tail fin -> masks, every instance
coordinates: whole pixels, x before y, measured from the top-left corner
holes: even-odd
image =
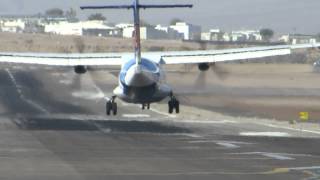
[[[135,56],[136,64],[139,65],[141,64],[141,48],[140,27],[140,9],[160,8],[191,8],[194,6],[191,4],[182,4],[162,5],[149,5],[139,4],[139,0],[133,0],[133,4],[131,5],[121,5],[101,6],[84,6],[79,8],[84,9],[133,9],[134,25],[134,38]]]

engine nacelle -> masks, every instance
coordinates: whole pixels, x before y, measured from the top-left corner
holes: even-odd
[[[85,74],[87,71],[87,67],[83,66],[75,66],[74,68],[74,72],[78,74]]]
[[[210,69],[210,65],[207,63],[202,63],[198,64],[198,69],[201,71],[208,71]]]

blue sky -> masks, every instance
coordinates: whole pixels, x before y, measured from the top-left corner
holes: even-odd
[[[174,17],[180,18],[194,24],[202,25],[205,29],[219,27],[226,30],[235,29],[258,29],[264,27],[269,27],[280,33],[288,32],[290,33],[295,32],[312,34],[320,32],[320,22],[317,20],[320,15],[320,0],[174,0],[141,0],[141,3],[147,3],[151,4],[160,3],[191,3],[195,5],[194,9],[168,10],[147,10],[142,13],[144,19],[153,24],[161,23],[166,24]],[[78,9],[80,5],[88,5],[121,4],[131,3],[131,0],[55,0],[51,1],[43,0],[1,0],[0,9],[0,14],[33,14],[44,11],[49,8],[56,7],[67,9],[71,7]],[[104,13],[111,22],[124,22],[131,21],[131,12],[126,10],[111,10],[107,11],[98,11]],[[97,11],[83,11],[78,10],[78,14],[81,18],[85,18],[89,14]]]

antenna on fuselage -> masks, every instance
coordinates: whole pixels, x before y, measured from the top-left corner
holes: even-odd
[[[140,28],[140,9],[159,8],[191,8],[194,6],[191,4],[181,4],[161,5],[151,5],[141,4],[140,5],[139,0],[133,0],[133,4],[131,5],[118,5],[98,6],[84,6],[80,7],[82,10],[87,9],[133,9],[134,25],[134,36],[135,42],[134,40],[135,56],[135,60],[137,65],[140,65],[142,60],[141,59],[141,47]]]

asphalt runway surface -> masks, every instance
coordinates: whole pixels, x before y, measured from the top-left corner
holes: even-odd
[[[81,77],[75,75],[70,71],[33,68],[14,67],[0,70],[0,113],[0,179],[42,180],[59,179],[88,179],[92,180],[101,179],[217,179],[253,179],[282,179],[304,179],[313,180],[320,179],[320,134],[319,127],[301,130],[292,128],[287,124],[278,124],[267,120],[239,118],[220,114],[191,107],[183,107],[181,115],[167,115],[166,106],[161,104],[153,106],[150,111],[141,111],[139,106],[119,102],[119,115],[108,117],[104,115],[105,97],[111,92],[117,80],[112,74],[106,73],[88,74]]]

